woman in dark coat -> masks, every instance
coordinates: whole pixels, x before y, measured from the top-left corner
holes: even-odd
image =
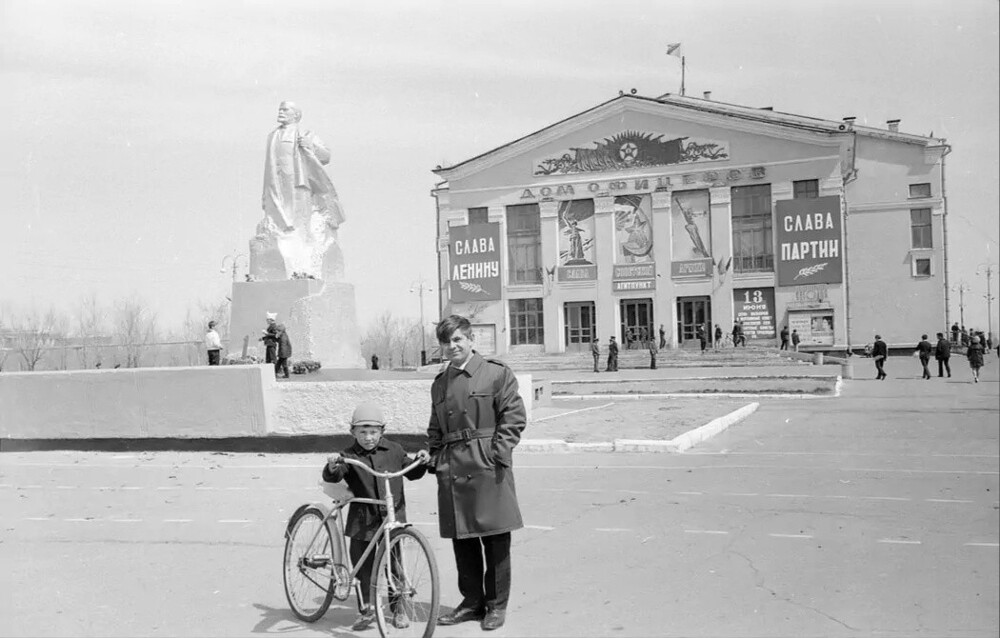
[[[974,382],[978,384],[979,376],[979,371],[982,367],[984,363],[984,349],[978,336],[973,336],[967,350],[967,357],[973,373]]]

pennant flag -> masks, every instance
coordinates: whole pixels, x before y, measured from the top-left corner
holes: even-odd
[[[677,57],[681,57],[681,52],[680,48],[682,43],[672,43],[667,45],[667,49],[666,51],[667,55]]]

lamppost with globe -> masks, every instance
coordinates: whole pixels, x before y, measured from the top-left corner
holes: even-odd
[[[421,366],[427,365],[426,352],[426,330],[424,322],[424,310],[423,297],[425,292],[433,292],[433,290],[425,281],[421,280],[411,284],[410,292],[418,292],[420,300],[420,319],[421,341],[421,354],[420,356]]]
[[[960,326],[964,328],[965,325],[964,320],[964,293],[970,290],[970,286],[966,282],[962,281],[957,286],[953,286],[951,290],[959,292],[960,298],[959,304],[960,312]]]
[[[231,260],[232,278],[232,282],[236,281],[239,259],[242,258],[246,261],[248,257],[244,254],[234,251],[232,255],[227,255],[223,258],[222,265],[220,269],[220,273],[225,273],[227,269],[226,264],[227,260]]]
[[[978,266],[976,272],[977,276],[985,271],[987,284],[985,297],[987,304],[987,329],[986,333],[989,344],[993,345],[992,330],[992,302],[995,298],[992,294],[992,275],[999,266],[991,263],[983,263]]]

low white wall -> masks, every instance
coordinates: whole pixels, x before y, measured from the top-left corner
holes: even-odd
[[[362,401],[373,401],[383,406],[390,421],[388,432],[407,434],[425,434],[431,409],[430,389],[433,379],[278,383],[274,379],[272,365],[228,366],[7,373],[0,374],[0,437],[18,439],[153,438],[208,438],[347,433],[352,410]],[[519,389],[530,420],[532,401],[532,375],[519,374]]]
[[[387,434],[426,434],[432,406],[430,391],[433,378],[422,380],[399,380],[278,383],[271,391],[273,404],[269,433],[281,435],[326,435],[348,433],[351,415],[358,404],[367,401],[377,403],[385,410],[388,421]],[[532,379],[530,374],[518,374],[518,391],[524,402],[529,422],[532,405]]]
[[[0,374],[0,437],[21,439],[136,438],[156,437],[211,438],[266,435],[267,429],[266,387],[275,385],[272,365],[254,366],[215,366],[7,373]]]

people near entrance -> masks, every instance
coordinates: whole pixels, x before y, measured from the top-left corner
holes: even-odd
[[[665,340],[666,332],[663,324],[660,324],[659,329],[659,342],[658,346],[660,350],[666,347],[666,338]]]
[[[881,336],[877,334],[872,347],[872,356],[874,360],[877,372],[876,380],[884,380],[887,376],[884,370],[885,361],[888,355],[888,351],[886,343],[882,340]]]
[[[269,363],[273,364],[276,362],[277,340],[275,337],[273,328],[276,320],[276,313],[268,313],[266,314],[267,326],[263,331],[263,335],[259,340],[263,342],[265,347],[265,363]]]
[[[960,330],[959,325],[956,321],[951,328],[951,339],[952,343],[958,344],[960,336]]]
[[[442,538],[452,539],[461,601],[451,612],[440,616],[436,624],[445,626],[478,619],[483,630],[495,630],[504,624],[511,587],[511,532],[523,527],[515,486],[512,457],[526,423],[526,412],[514,373],[502,361],[484,358],[474,351],[471,324],[464,316],[451,315],[437,324],[436,335],[449,364],[433,381],[431,390],[433,406],[427,431],[432,470],[437,476],[439,529]]]
[[[701,353],[705,353],[707,342],[707,336],[705,326],[703,323],[696,326],[696,337],[699,341]]]
[[[205,335],[205,346],[207,351],[208,365],[212,366],[216,366],[220,364],[220,356],[222,347],[221,338],[215,329],[216,323],[214,320],[208,323],[207,331]]]
[[[746,339],[742,320],[739,320],[734,323],[732,334],[734,348],[742,344],[745,349],[746,345]]]
[[[600,372],[599,368],[600,352],[599,341],[596,334],[592,336],[591,343],[591,352],[593,359],[593,371],[596,373]]]
[[[648,343],[648,348],[650,356],[650,369],[657,369],[656,358],[658,351],[656,342],[654,340],[650,339]]]
[[[618,356],[619,350],[618,345],[614,336],[610,336],[609,340],[607,362],[606,372],[618,372]]]
[[[323,481],[331,483],[345,482],[355,498],[379,499],[384,497],[380,480],[368,473],[346,463],[345,458],[364,463],[379,472],[394,472],[402,470],[416,460],[424,462],[403,475],[411,481],[424,477],[430,456],[426,450],[419,450],[413,460],[408,456],[400,444],[383,437],[386,419],[380,406],[373,403],[362,403],[354,410],[350,423],[350,432],[355,441],[346,449],[329,455],[322,472]],[[376,504],[351,504],[344,530],[350,540],[349,553],[353,565],[359,565],[367,546],[381,525],[384,515]],[[370,552],[358,572],[362,602],[362,611],[352,627],[352,631],[365,631],[375,622],[376,614],[370,603],[371,576],[375,552]],[[389,481],[393,498],[395,517],[400,523],[406,523],[406,506],[403,482],[400,476]],[[409,619],[401,605],[393,610],[392,624],[399,629],[409,627]]]
[[[938,377],[943,377],[946,370],[947,375],[950,379],[951,373],[949,360],[950,358],[951,344],[944,336],[944,334],[939,332],[937,335],[937,341],[934,352],[938,365]],[[957,329],[957,324],[953,328]]]
[[[979,372],[984,363],[984,349],[978,336],[972,336],[967,351],[967,356],[971,370],[972,370],[974,383],[978,383],[979,379]]]
[[[283,375],[283,378],[289,378],[289,371],[288,360],[292,354],[292,347],[291,342],[284,325],[277,322],[277,317],[276,313],[267,313],[267,320],[268,326],[265,330],[265,335],[262,339],[264,340],[266,345],[270,342],[274,342],[274,368],[276,377]]]
[[[371,370],[379,370],[379,358],[376,353],[375,355],[374,352],[371,357]]]
[[[799,348],[799,344],[801,340],[801,337],[797,331],[797,329],[793,329],[791,334],[791,338],[792,346],[793,351],[798,352]]]
[[[787,324],[785,325],[780,332],[780,350],[788,350],[789,347],[790,335]]]
[[[720,349],[723,338],[723,331],[720,325],[716,325],[714,335],[713,349]]]
[[[932,378],[928,368],[929,360],[934,349],[928,340],[928,335],[923,334],[920,341],[917,345],[916,351],[922,367],[922,378],[928,380]]]

